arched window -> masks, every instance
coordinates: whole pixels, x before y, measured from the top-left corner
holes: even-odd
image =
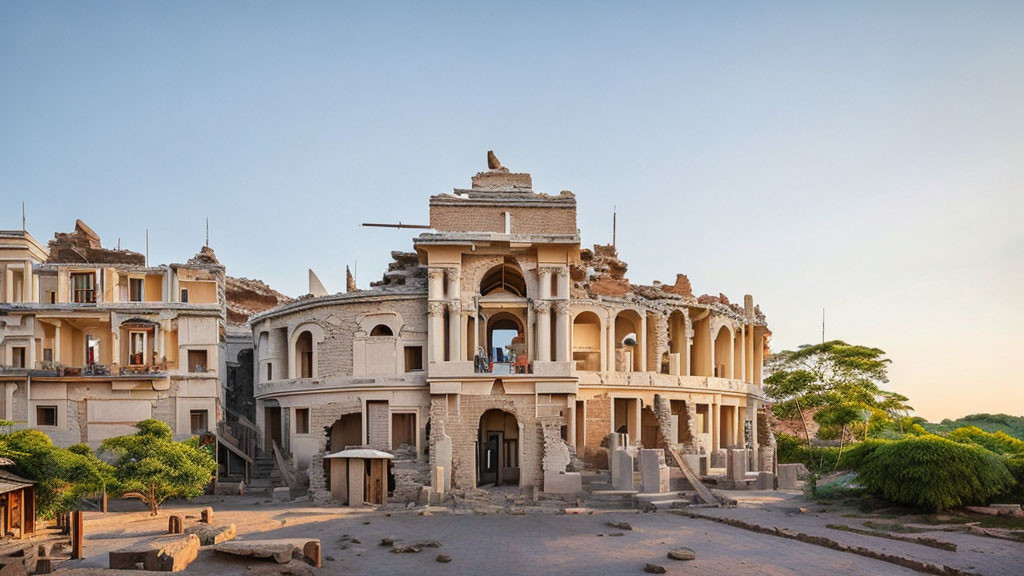
[[[381,336],[393,336],[393,332],[390,327],[384,324],[379,324],[374,326],[370,332],[370,336],[374,337]]]
[[[514,262],[506,260],[503,264],[494,267],[485,274],[480,284],[480,294],[484,296],[496,292],[505,292],[522,298],[527,295],[526,283],[521,270]]]

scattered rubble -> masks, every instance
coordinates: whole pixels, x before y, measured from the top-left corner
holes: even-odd
[[[238,278],[225,276],[225,290],[227,305],[227,321],[236,324],[244,324],[250,316],[273,308],[291,301],[292,299],[274,290],[262,281],[245,278]]]
[[[79,219],[76,223],[74,233],[55,233],[54,238],[48,242],[49,257],[47,263],[77,263],[121,264],[143,266],[147,265],[145,255],[130,250],[106,249],[102,247],[99,235]]]
[[[668,552],[667,557],[674,560],[686,561],[696,559],[696,554],[692,549],[685,547],[680,547]]]
[[[664,566],[659,565],[650,563],[646,563],[644,569],[645,573],[658,574],[665,574],[666,570]]]

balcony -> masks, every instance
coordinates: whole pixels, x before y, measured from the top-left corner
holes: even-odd
[[[42,361],[36,363],[33,368],[6,366],[0,365],[0,374],[25,375],[36,377],[54,377],[95,378],[107,379],[124,377],[133,378],[159,378],[167,375],[167,365],[141,365],[123,366],[94,363],[81,366],[70,366],[55,362]]]

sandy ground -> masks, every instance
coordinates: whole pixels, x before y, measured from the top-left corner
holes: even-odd
[[[62,562],[58,574],[117,574],[107,569],[109,551],[165,534],[168,514],[184,514],[186,527],[198,521],[199,509],[209,504],[215,508],[214,524],[235,523],[240,539],[295,538],[320,538],[323,548],[324,566],[319,571],[297,560],[283,566],[267,561],[235,559],[204,549],[185,573],[200,575],[255,574],[448,574],[580,574],[592,576],[644,573],[645,563],[662,564],[670,574],[739,575],[810,575],[917,574],[907,568],[813,545],[759,534],[714,522],[666,513],[639,513],[632,511],[609,511],[583,515],[537,514],[518,515],[435,512],[421,516],[418,510],[378,511],[315,507],[305,503],[273,504],[264,497],[207,498],[196,502],[166,505],[156,518],[141,510],[86,514],[85,559]],[[438,540],[441,548],[425,548],[419,554],[396,554],[378,543],[388,535],[409,543],[425,540]],[[667,551],[680,546],[692,548],[698,559],[684,562],[667,559]],[[632,531],[608,527],[610,521],[630,523]],[[451,555],[451,563],[436,562],[437,554]],[[119,501],[117,508],[135,507]]]

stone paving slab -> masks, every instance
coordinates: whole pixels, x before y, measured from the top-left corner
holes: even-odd
[[[947,566],[964,572],[995,576],[1019,576],[1024,573],[1024,544],[963,533],[932,531],[914,534],[956,544],[956,552],[943,550],[915,543],[827,528],[830,523],[869,530],[863,523],[872,519],[847,517],[835,512],[813,512],[822,505],[802,503],[800,505],[810,510],[806,513],[795,512],[796,504],[752,505],[741,502],[737,508],[711,508],[691,509],[690,513],[715,518],[729,518],[768,528],[777,527],[817,536],[822,536],[845,545],[870,549],[915,560]]]

